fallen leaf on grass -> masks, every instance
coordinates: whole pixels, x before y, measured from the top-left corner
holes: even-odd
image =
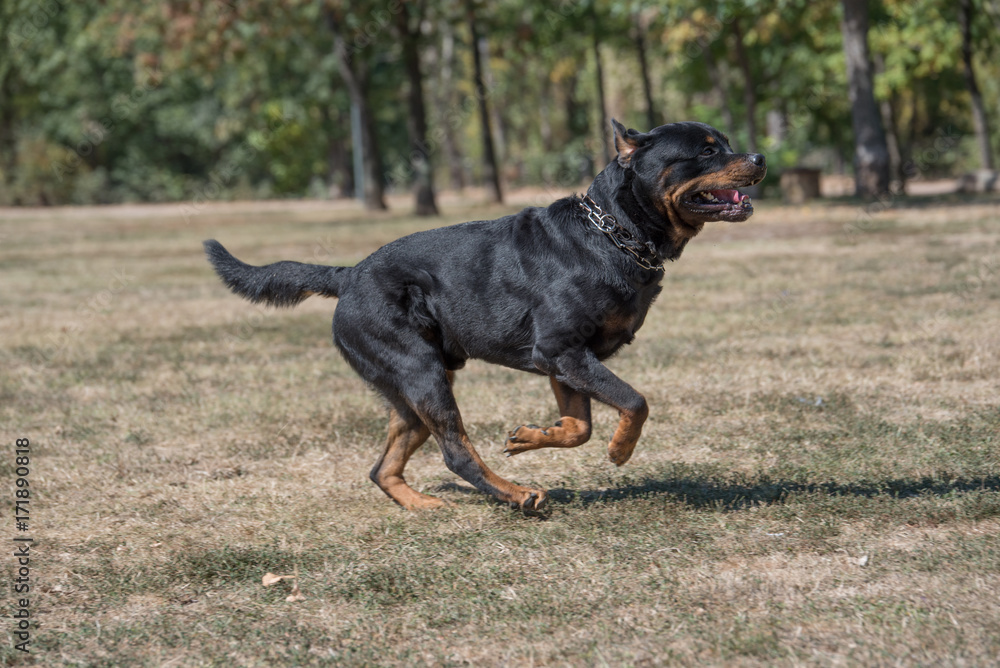
[[[297,602],[306,600],[306,598],[301,592],[297,584],[293,588],[292,593],[286,598],[286,602]]]
[[[300,590],[298,583],[298,569],[296,565],[293,575],[279,575],[269,572],[264,575],[262,579],[262,583],[265,587],[273,585],[285,579],[294,580],[293,588],[290,594],[286,599],[287,602],[299,602],[307,599]]]
[[[297,577],[294,575],[284,575],[280,576],[269,572],[263,576],[262,581],[263,586],[267,587],[277,583],[285,579],[294,579]]]

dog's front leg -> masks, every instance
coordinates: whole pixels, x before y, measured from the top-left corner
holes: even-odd
[[[643,396],[609,370],[589,348],[581,347],[544,346],[536,344],[533,354],[533,362],[538,369],[552,376],[558,381],[583,394],[618,409],[620,417],[619,424],[608,446],[609,459],[619,467],[628,461],[640,436],[643,424],[648,415],[648,404]]]
[[[560,417],[553,426],[542,428],[535,425],[522,425],[515,428],[509,433],[504,452],[508,457],[532,450],[547,447],[570,448],[580,446],[589,440],[591,433],[591,420],[590,397],[571,388],[557,381],[554,377],[549,377],[560,411]]]

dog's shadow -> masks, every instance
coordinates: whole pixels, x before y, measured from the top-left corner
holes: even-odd
[[[693,508],[709,508],[716,510],[736,511],[756,506],[782,504],[790,495],[807,494],[819,494],[832,497],[852,496],[870,498],[880,496],[907,498],[929,495],[940,497],[977,491],[1000,491],[1000,475],[991,475],[977,478],[961,477],[945,480],[928,476],[917,478],[900,478],[843,483],[834,481],[809,483],[762,478],[754,481],[742,482],[691,476],[660,478],[648,477],[619,486],[597,489],[575,489],[560,487],[548,489],[550,504],[588,506],[600,503],[615,503],[629,500],[668,497]],[[470,496],[480,493],[470,486],[447,482],[436,486],[435,490],[461,493]]]

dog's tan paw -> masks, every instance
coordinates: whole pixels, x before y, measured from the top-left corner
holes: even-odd
[[[411,511],[419,511],[441,509],[449,504],[443,500],[435,497],[423,495],[419,498],[413,499],[404,506],[405,509]]]
[[[518,426],[508,434],[503,453],[508,457],[517,454],[542,447],[544,447],[544,440],[548,435],[548,431],[532,424]]]
[[[548,500],[548,495],[544,490],[532,489],[525,489],[524,496],[520,501],[512,501],[510,505],[515,509],[519,509],[523,512],[539,512]]]
[[[608,452],[609,460],[617,466],[621,466],[628,462],[634,451],[636,443],[626,444],[617,444],[613,442],[609,445]]]
[[[565,448],[576,447],[587,441],[590,436],[590,423],[571,417],[561,417],[553,426],[542,428],[532,424],[519,426],[509,433],[505,445],[504,454],[510,456],[531,450],[547,447],[556,447]]]

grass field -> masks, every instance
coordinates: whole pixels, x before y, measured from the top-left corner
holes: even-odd
[[[332,301],[312,299],[294,311],[261,310],[226,292],[204,259],[199,242],[214,236],[249,263],[289,259],[351,264],[390,239],[419,229],[507,212],[453,200],[442,219],[418,220],[399,213],[368,216],[348,205],[209,206],[186,221],[179,206],[0,212],[0,414],[8,452],[0,461],[2,489],[14,490],[14,438],[31,438],[33,660],[50,665],[756,665],[996,665],[1000,660],[1000,199],[899,201],[876,213],[837,201],[796,208],[764,207],[746,224],[711,226],[668,271],[664,291],[635,342],[609,365],[648,397],[651,415],[633,459],[618,470],[605,457],[617,414],[598,406],[592,443],[573,450],[542,450],[507,459],[501,455],[505,433],[522,422],[547,423],[558,416],[546,380],[475,362],[458,374],[456,390],[469,433],[488,464],[504,477],[553,490],[545,518],[525,517],[487,498],[447,471],[434,442],[417,452],[406,471],[413,486],[452,502],[444,511],[406,514],[366,478],[383,445],[385,411],[329,343]],[[303,601],[289,602],[290,582],[262,587],[264,573],[298,574]],[[20,663],[8,619],[0,661]],[[17,536],[8,501],[4,535]]]

